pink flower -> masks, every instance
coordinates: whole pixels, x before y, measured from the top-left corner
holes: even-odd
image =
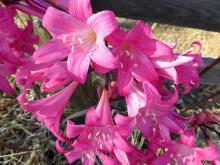
[[[32,83],[35,82],[40,82],[42,83],[41,90],[44,92],[49,92],[57,90],[73,81],[70,73],[67,69],[66,63],[65,61],[63,62],[58,62],[54,64],[35,64],[31,62],[27,62],[16,74],[16,78],[17,84],[19,84],[24,86],[27,88],[29,88]]]
[[[153,64],[156,69],[157,73],[162,77],[173,81],[177,84],[179,83],[177,72],[175,68],[175,66],[183,65],[184,64],[189,62],[193,60],[193,58],[189,56],[180,55],[174,54],[173,49],[168,45],[162,42],[152,39],[150,41],[149,39],[144,49],[145,55],[146,53],[148,57]]]
[[[104,162],[109,159],[117,164],[120,162],[123,164],[129,164],[129,161],[127,157],[126,152],[132,152],[133,148],[127,144],[127,142],[121,136],[113,122],[112,115],[110,109],[108,94],[107,90],[104,90],[101,97],[100,101],[96,109],[90,108],[87,113],[86,118],[85,125],[75,125],[72,121],[68,121],[67,125],[66,134],[68,138],[77,138],[72,145],[73,149],[65,153],[67,160],[71,163],[80,158],[81,158],[83,164],[90,163],[88,164],[93,164],[95,160],[95,155],[99,156],[99,157],[103,164],[108,164],[108,162]],[[103,153],[107,152],[112,158]]]
[[[49,7],[43,19],[43,26],[50,32],[54,39],[53,39],[47,43],[37,51],[35,53],[33,56],[35,63],[51,63],[62,60],[67,57],[67,66],[68,70],[72,73],[72,77],[77,81],[83,83],[85,82],[90,63],[97,72],[105,73],[117,67],[117,60],[111,53],[105,45],[104,38],[114,31],[117,27],[117,25],[114,14],[109,11],[103,11],[96,14],[92,14],[92,10],[91,5],[89,0],[70,0],[69,5],[69,14]]]
[[[107,38],[108,42],[113,46],[113,52],[117,57],[120,63],[120,66],[118,70],[118,83],[119,93],[124,96],[128,94],[130,90],[133,78],[134,78],[140,82],[147,81],[154,82],[158,81],[159,76],[167,79],[172,80],[177,84],[179,83],[177,73],[175,67],[193,61],[193,57],[189,56],[181,55],[174,54],[172,47],[157,40],[153,39],[151,30],[149,26],[144,24],[139,20],[134,27],[127,33],[119,29],[115,31],[109,36]]]
[[[125,98],[127,105],[128,116],[130,117],[134,117],[138,114],[139,110],[145,106],[146,104],[146,96],[144,92],[143,85],[144,84],[139,84],[134,82],[131,86],[130,93],[128,93],[128,94]]]
[[[16,10],[10,7],[1,7],[0,10],[0,63],[1,67],[0,78],[0,89],[10,94],[12,94],[14,91],[10,86],[6,78],[11,75],[15,73],[17,68],[21,66],[25,61],[28,55],[32,54],[34,51],[33,44],[36,44],[38,41],[38,37],[34,35],[32,35],[32,24],[29,23],[25,29],[22,29],[18,28],[14,21],[13,17],[16,15]]]
[[[202,66],[202,60],[200,51],[201,49],[201,44],[197,42],[192,43],[192,46],[197,45],[200,49],[198,54],[193,54],[191,53],[191,49],[185,53],[181,54],[174,54],[172,49],[174,49],[168,45],[156,40],[149,40],[145,48],[145,52],[156,68],[157,71],[160,76],[173,81],[177,84],[183,84],[185,88],[185,93],[189,92],[191,88],[198,88],[199,86],[199,77],[198,73],[197,68]]]
[[[123,133],[128,134],[135,128],[138,128],[142,133],[147,140],[150,137],[155,129],[159,129],[161,136],[166,140],[170,140],[170,132],[181,133],[184,129],[184,122],[189,121],[181,117],[174,112],[173,111],[174,106],[178,98],[178,94],[175,89],[174,93],[170,92],[169,95],[161,95],[158,91],[152,84],[148,82],[143,83],[144,96],[140,97],[140,91],[132,93],[134,103],[132,103],[132,99],[127,103],[128,109],[128,118],[124,116],[120,115],[116,115],[115,120],[117,124],[122,130],[127,130]],[[143,100],[144,98],[144,103],[141,103],[145,106],[140,106],[140,104]]]
[[[35,35],[32,35],[33,31],[33,26],[31,22],[28,22],[28,23],[25,29],[23,30],[19,29],[19,31],[17,31],[17,35],[19,35],[19,37],[17,38],[11,43],[10,44],[11,49],[15,51],[14,53],[20,60],[25,61],[25,57],[28,55],[32,55],[34,53],[35,49],[33,46],[33,45],[38,43],[39,41],[39,37]]]
[[[164,147],[166,152],[153,161],[152,164],[157,165],[161,164],[161,162],[166,163],[164,164],[170,163],[172,163],[171,164],[175,162],[179,165],[188,165],[193,164],[198,165],[202,165],[202,160],[212,161],[216,160],[218,155],[218,151],[217,147],[213,145],[208,147],[200,148],[198,148],[195,144],[195,138],[192,131],[190,130],[191,131],[187,131],[183,134],[181,136],[180,140],[177,142],[169,142],[162,147]]]
[[[14,90],[10,85],[6,78],[8,76],[14,73],[15,73],[16,68],[12,65],[6,63],[4,64],[0,64],[0,90],[1,90],[7,93],[12,94],[14,93]]]
[[[31,112],[33,116],[35,116],[37,120],[41,121],[52,133],[58,136],[58,138],[63,139],[60,134],[59,131],[59,125],[61,116],[72,94],[77,86],[78,83],[74,82],[70,83],[67,87],[55,94],[50,96],[49,97],[34,101],[28,102],[26,98],[25,97],[26,93],[25,92],[21,94],[18,98],[18,100],[24,110]]]
[[[158,76],[154,67],[150,60],[147,57],[142,50],[146,42],[149,38],[147,37],[151,32],[148,26],[146,26],[140,21],[138,21],[134,27],[127,33],[119,29],[110,35],[107,39],[113,47],[113,54],[117,57],[120,64],[119,68],[118,69],[118,86],[119,94],[123,96],[127,95],[131,89],[132,84],[134,79],[139,81],[142,82],[147,80],[150,81],[155,81],[158,77]]]
[[[201,53],[197,53],[199,54],[187,54],[183,55],[186,57],[190,57],[194,59],[193,60],[184,64],[175,67],[175,68],[177,72],[178,78],[178,82],[184,85],[185,91],[184,89],[184,93],[186,93],[190,92],[191,88],[198,88],[200,84],[200,80],[199,76],[198,71],[197,69],[203,65],[202,62],[202,58]]]
[[[220,125],[220,113],[218,112],[216,113],[207,111],[203,111],[196,115],[194,117],[195,122],[199,124],[206,123],[212,123],[210,122],[214,123],[213,122]]]

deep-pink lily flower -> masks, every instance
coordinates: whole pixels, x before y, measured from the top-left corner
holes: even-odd
[[[113,12],[109,11],[103,11],[92,15],[92,10],[90,0],[70,0],[69,5],[69,14],[55,9],[51,7],[48,8],[44,16],[43,21],[43,25],[50,33],[53,37],[53,39],[47,43],[37,51],[33,54],[33,59],[35,63],[49,63],[62,60],[68,56],[67,62],[67,66],[68,70],[72,73],[72,77],[77,81],[83,83],[85,82],[90,63],[97,72],[105,73],[117,67],[117,59],[112,55],[110,51],[105,45],[105,37],[112,33],[118,26],[114,16]],[[58,48],[61,51],[57,51]]]
[[[32,114],[36,119],[40,121],[54,134],[60,139],[63,139],[60,132],[59,131],[59,127],[61,116],[71,96],[78,84],[77,82],[73,82],[57,93],[46,98],[41,99],[34,101],[30,101],[30,102],[25,98],[26,94],[25,92],[20,95],[19,94],[18,100],[23,109],[32,113]]]
[[[70,73],[67,69],[66,61],[54,63],[54,64],[43,63],[41,64],[36,64],[31,61],[27,61],[26,63],[21,66],[19,70],[16,74],[16,83],[25,87],[26,88],[30,88],[34,82],[38,82],[42,83],[41,90],[44,92],[50,92],[58,90],[64,86],[68,84],[73,81],[73,80]]]
[[[162,137],[166,140],[170,140],[170,132],[181,133],[184,129],[184,124],[182,124],[188,120],[181,117],[173,112],[174,106],[178,98],[177,90],[168,96],[165,97],[159,93],[157,89],[152,84],[148,82],[144,82],[143,85],[145,103],[142,104],[145,105],[140,107],[140,104],[138,102],[143,102],[143,98],[140,95],[140,91],[132,93],[135,104],[131,103],[132,99],[126,103],[132,105],[128,105],[128,117],[117,114],[115,120],[117,124],[121,129],[126,130],[125,133],[131,132],[134,128],[138,128],[147,139],[152,134],[153,130],[158,129]],[[134,108],[129,108],[131,106]]]
[[[153,161],[152,164],[157,165],[161,164],[161,162],[166,163],[171,163],[171,164],[175,162],[179,165],[192,165],[190,164],[196,165],[200,165],[204,164],[202,162],[203,160],[212,161],[216,160],[219,153],[217,147],[214,145],[202,148],[197,147],[195,143],[195,137],[193,131],[194,130],[187,130],[183,135],[182,133],[180,140],[177,142],[172,141],[162,146],[164,147],[166,152]]]
[[[182,84],[183,84],[184,88],[184,93],[188,93],[193,88],[198,88],[200,84],[200,79],[199,74],[197,69],[203,66],[201,53],[199,52],[198,54],[194,54],[190,53],[184,55],[185,57],[189,57],[193,58],[193,60],[188,62],[181,65],[179,65],[175,67],[178,77],[178,82]]]
[[[186,54],[176,54],[173,52],[173,48],[169,45],[157,40],[153,39],[149,39],[144,48],[143,49],[143,50],[149,59],[153,64],[158,74],[162,77],[173,81],[177,84],[179,83],[177,72],[175,67],[178,66],[182,65],[191,61],[193,61],[193,57],[189,56],[183,56]]]
[[[151,33],[151,32],[148,26],[144,26],[146,25],[140,21],[138,21],[134,27],[128,32],[127,33],[119,29],[115,31],[109,36],[106,38],[113,47],[112,53],[118,58],[119,64],[120,65],[118,69],[118,86],[119,94],[124,96],[128,95],[128,94],[131,89],[134,78],[135,79],[141,82],[146,81],[155,81],[158,77],[158,76],[154,67],[150,60],[147,57],[142,50],[147,40],[146,36],[151,36],[147,33]]]
[[[114,125],[110,109],[109,98],[107,90],[103,90],[101,98],[99,103],[96,109],[92,108],[89,109],[86,116],[85,125],[75,125],[72,121],[68,121],[67,125],[66,134],[67,138],[77,138],[72,145],[73,149],[65,153],[67,160],[71,163],[75,161],[80,158],[81,158],[83,164],[94,164],[96,154],[99,157],[103,164],[109,164],[104,160],[112,160],[109,162],[117,162],[113,164],[120,164],[119,161],[123,164],[129,164],[129,161],[126,152],[132,152],[133,149],[120,134],[116,126]],[[113,157],[111,158],[104,154],[105,151]]]
[[[153,38],[150,26],[144,24],[140,21],[138,21],[131,31],[127,33],[119,29],[115,31],[109,36],[107,38],[108,42],[113,46],[113,53],[118,57],[120,64],[118,71],[118,83],[119,91],[121,95],[126,95],[131,87],[132,80],[132,76],[137,80],[147,81],[154,82],[158,81],[158,76],[174,81],[178,85],[178,76],[175,67],[189,62],[194,60],[191,56],[178,55],[173,52],[173,48],[169,45],[159,41]]]
[[[208,111],[202,111],[204,112],[200,112],[200,113],[195,115],[194,118],[194,122],[199,123],[197,124],[212,123],[210,122],[214,123],[213,122],[219,125],[220,125],[220,112],[216,112],[216,113]]]

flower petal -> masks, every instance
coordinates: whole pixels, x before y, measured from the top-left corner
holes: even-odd
[[[101,12],[100,12],[91,16],[88,20],[87,23],[93,27],[97,34],[97,37],[101,39],[102,39],[109,35],[115,30],[116,30],[118,26],[116,21],[114,13],[110,11],[103,11]]]
[[[110,51],[104,44],[105,43],[99,43],[97,48],[96,49],[93,53],[92,57],[91,58],[93,62],[93,66],[96,71],[101,73],[105,73],[111,70],[116,68],[118,64],[117,59],[112,55]],[[95,66],[94,64],[95,62]]]
[[[80,134],[83,130],[84,129],[84,125],[75,125],[75,123],[74,123],[70,120],[67,121],[66,132],[66,136],[69,138],[74,138]]]
[[[166,61],[168,60],[164,61],[163,59],[161,62],[159,58],[152,60],[153,63],[156,68],[167,68],[176,66],[181,65],[185,63],[187,63],[193,60],[193,57],[187,56],[183,56],[179,55],[175,60],[169,61],[170,60]]]
[[[124,39],[126,35],[126,32],[119,28],[117,28],[117,29],[105,38],[108,43],[114,47],[118,47],[122,42]]]
[[[145,48],[145,47],[148,42],[148,41],[152,36],[152,32],[150,26],[149,26],[145,24],[141,21],[137,21],[137,22],[133,28],[128,32],[126,37],[125,38],[126,41],[134,44],[140,49]]]
[[[175,81],[177,84],[178,82],[178,77],[177,72],[175,68],[171,67],[172,68],[166,68],[160,69],[158,68],[157,70],[160,75],[161,76],[168,79]]]
[[[145,46],[145,50],[144,48],[146,55],[147,53],[147,56],[151,58],[155,58],[159,57],[167,60],[171,59],[173,54],[173,50],[167,45],[159,41],[152,39],[150,40],[149,40]]]
[[[99,157],[103,165],[117,165],[120,163],[114,158],[116,157],[111,158],[108,156],[100,152],[99,154],[98,152],[98,157]]]
[[[144,136],[146,138],[148,138],[152,135],[153,131],[153,125],[152,121],[151,116],[150,116],[143,118],[143,117],[141,118],[138,116],[136,124],[137,127],[141,132]]]
[[[137,80],[141,81],[145,81],[145,80],[149,81],[153,81],[157,79],[158,77],[158,75],[154,67],[151,62],[144,54],[139,52],[138,54],[137,52],[136,58],[137,56],[136,64],[135,62],[132,66],[132,73],[135,77]]]
[[[11,87],[9,83],[5,78],[0,75],[0,90],[1,90],[9,94],[13,94],[15,92],[13,88]]]
[[[81,30],[83,26],[86,26],[83,23],[66,13],[55,9],[51,7],[49,7],[46,12],[43,18],[43,25],[50,33],[53,37],[57,37],[61,36],[65,34],[70,34],[75,32]]]
[[[92,15],[92,8],[90,2],[90,0],[70,0],[69,3],[69,12],[71,16],[75,17],[75,18],[84,22],[86,22],[88,18]]]
[[[97,113],[96,113],[94,108],[92,107],[89,109],[88,110],[86,114],[85,125],[93,126],[97,125],[99,118],[97,115]]]
[[[81,83],[84,83],[86,79],[89,67],[90,61],[90,57],[86,56],[84,52],[81,52],[79,51],[73,54],[70,54],[67,61],[67,66],[68,70],[72,73],[73,79]]]
[[[125,152],[117,148],[114,148],[114,153],[119,162],[124,165],[129,165],[130,164],[127,156]]]
[[[120,135],[124,137],[128,137],[132,132],[135,124],[135,119],[133,118],[129,118],[129,117],[118,114],[117,114],[114,119],[115,119],[115,122],[117,126],[119,126],[118,130]]]
[[[72,151],[65,153],[65,156],[69,163],[71,164],[72,163],[83,156],[83,151],[76,151],[72,150]]]
[[[113,125],[112,112],[111,114],[109,99],[108,92],[105,88],[102,93],[102,95],[100,99],[98,106],[97,104],[96,112],[100,119],[99,121],[101,125],[102,124],[104,126],[109,125]]]
[[[143,92],[139,89],[138,88],[133,86],[133,89],[132,90],[126,98],[126,99],[128,114],[129,117],[135,117],[138,113],[141,108],[144,107],[145,103],[145,96]]]
[[[125,96],[128,95],[129,91],[130,93],[131,87],[133,80],[132,76],[130,72],[122,71],[124,70],[119,69],[118,72],[118,89],[119,93],[121,96]]]
[[[200,160],[205,160],[212,161],[216,160],[217,157],[219,153],[217,146],[213,145],[208,147],[202,148],[196,148],[198,156],[199,156]]]
[[[77,87],[78,83],[74,82],[72,82],[72,83],[62,90],[53,95],[50,96],[46,98],[41,99],[27,103],[23,102],[22,105],[24,109],[32,113],[37,119],[38,120],[44,123],[49,130],[56,135],[59,135],[59,124],[61,116],[63,112],[68,101],[76,87]]]
[[[33,55],[34,64],[35,62],[36,64],[43,63],[53,63],[63,59],[64,58],[68,56],[68,54],[64,54],[66,53],[62,50],[66,47],[65,46],[62,41],[62,40],[57,39],[53,39],[48,42],[40,47]]]

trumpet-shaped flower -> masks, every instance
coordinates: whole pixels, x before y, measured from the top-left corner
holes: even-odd
[[[70,98],[78,83],[74,82],[70,84],[65,88],[57,93],[46,98],[30,102],[28,102],[25,98],[25,93],[22,93],[18,98],[18,100],[22,106],[23,109],[28,111],[32,113],[36,118],[38,120],[42,122],[52,133],[56,135],[57,135],[59,139],[61,137],[59,131],[59,125],[61,116]]]
[[[67,68],[71,73],[73,78],[77,81],[83,83],[85,82],[90,63],[97,72],[105,73],[117,67],[117,60],[111,53],[105,45],[104,38],[113,32],[117,28],[117,24],[113,13],[109,11],[103,11],[92,15],[92,10],[90,0],[70,0],[69,5],[69,14],[55,9],[51,7],[48,8],[45,15],[43,19],[43,25],[50,33],[54,38],[43,46],[37,51],[34,53],[33,58],[35,63],[52,63],[56,61],[62,60],[68,57],[67,62]]]
[[[134,79],[135,79],[141,82],[148,80],[149,81],[155,81],[158,77],[158,76],[154,67],[150,60],[147,57],[142,50],[142,48],[146,42],[148,38],[144,37],[151,33],[150,30],[147,25],[146,27],[141,21],[138,21],[134,27],[127,33],[119,29],[116,30],[113,34],[106,38],[113,47],[113,54],[117,57],[120,64],[119,68],[118,69],[118,86],[119,94],[125,96],[130,92],[132,85]]]
[[[180,140],[177,142],[169,142],[163,146],[165,149],[165,153],[160,156],[152,162],[152,164],[157,165],[161,164],[161,162],[166,163],[164,164],[170,163],[172,163],[171,164],[175,162],[179,165],[189,165],[193,164],[198,165],[203,165],[202,161],[205,160],[212,161],[216,160],[216,159],[218,155],[218,151],[217,147],[213,145],[208,147],[200,148],[195,145],[195,138],[192,131],[190,130],[191,131],[187,131],[183,134],[181,136]]]
[[[112,115],[110,109],[108,91],[104,90],[101,97],[100,101],[96,109],[90,108],[87,113],[86,118],[85,125],[75,125],[72,121],[68,121],[67,125],[66,134],[68,138],[77,138],[72,145],[73,150],[66,152],[65,155],[70,163],[71,163],[80,158],[81,158],[83,164],[90,163],[92,165],[95,159],[95,155],[99,156],[100,160],[105,164],[108,162],[103,161],[103,158],[106,158],[117,163],[117,162],[121,162],[123,164],[129,164],[129,161],[127,157],[126,152],[132,152],[133,148],[127,144],[127,142],[121,137],[120,133],[117,129],[113,122]],[[106,152],[112,156],[117,160],[112,159],[104,154]]]
[[[178,78],[179,83],[183,84],[184,88],[185,88],[184,91],[186,93],[191,92],[189,91],[193,88],[198,88],[200,83],[200,79],[199,76],[197,69],[203,65],[202,62],[202,58],[200,53],[196,54],[187,54],[183,55],[186,57],[190,57],[194,59],[193,60],[181,65],[175,67],[175,68],[177,72]]]
[[[179,83],[178,79],[178,75],[175,67],[180,66],[189,62],[193,62],[193,57],[184,55],[178,55],[173,52],[173,48],[168,45],[157,40],[153,39],[150,27],[144,24],[139,20],[134,27],[127,33],[119,29],[118,29],[106,38],[113,47],[113,52],[117,57],[119,61],[120,65],[118,69],[118,83],[119,93],[124,96],[128,94],[131,89],[132,80],[134,78],[140,82],[147,81],[153,82],[157,82],[160,77],[175,81],[176,85]]]
[[[184,129],[184,121],[186,122],[187,120],[181,117],[173,112],[173,107],[177,100],[178,96],[178,94],[176,90],[173,94],[169,94],[169,96],[165,96],[161,95],[158,91],[152,84],[148,82],[144,82],[143,85],[144,95],[144,103],[141,104],[145,105],[140,107],[139,103],[134,104],[133,108],[129,108],[130,106],[128,105],[128,118],[124,116],[120,115],[117,115],[115,119],[117,124],[121,129],[126,130],[124,133],[127,134],[133,130],[133,128],[138,128],[147,139],[148,139],[155,129],[159,129],[160,131],[161,136],[166,140],[170,140],[170,132],[181,133]],[[133,98],[141,98],[143,97],[140,97],[140,91],[132,94],[135,96]],[[138,100],[141,102],[143,102],[143,99],[140,101],[140,99]],[[127,104],[130,104],[130,102],[127,102]],[[134,112],[131,111],[133,110]]]

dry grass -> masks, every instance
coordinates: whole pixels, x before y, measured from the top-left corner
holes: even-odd
[[[34,119],[31,114],[20,109],[15,99],[16,98],[12,98],[5,96],[3,98],[1,94],[0,101],[0,164],[5,165],[15,165],[19,164],[24,165],[32,165],[55,164],[66,164],[65,159],[61,156],[57,154],[54,148],[54,137],[49,133],[47,129]]]

